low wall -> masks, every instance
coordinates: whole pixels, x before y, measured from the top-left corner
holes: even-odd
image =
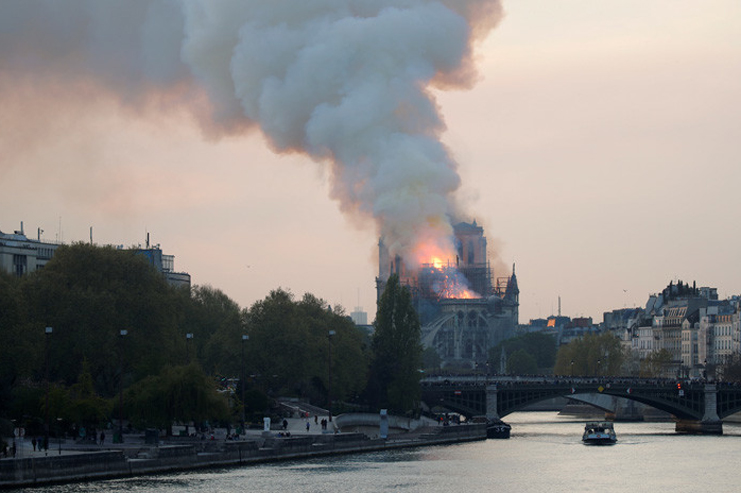
[[[445,427],[431,427],[419,436],[396,439],[370,439],[362,434],[351,433],[312,435],[289,437],[271,436],[252,441],[218,442],[140,448],[136,458],[127,458],[123,451],[68,453],[58,456],[16,459],[7,459],[0,461],[0,488],[11,488],[44,484],[76,482],[97,479],[122,477],[210,467],[246,464],[326,455],[330,455],[482,440],[486,438],[486,425],[471,424]]]
[[[92,479],[98,477],[107,477],[119,474],[126,469],[126,459],[121,451],[111,451],[109,452],[97,452],[69,455],[34,457],[0,461],[0,487],[17,486],[22,486],[30,484],[62,481],[70,479],[81,480]]]
[[[342,414],[334,418],[334,425],[339,428],[354,427],[380,427],[380,415],[376,413],[350,413],[348,414]],[[406,431],[413,431],[417,429],[435,424],[434,420],[424,419],[415,419],[402,417],[393,415],[388,415],[388,426],[392,429],[398,429]]]

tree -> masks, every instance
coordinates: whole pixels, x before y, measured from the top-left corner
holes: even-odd
[[[93,381],[87,361],[83,361],[82,371],[77,383],[70,388],[68,392],[60,393],[55,416],[64,418],[70,423],[75,423],[87,427],[95,427],[107,420],[113,408],[110,402],[97,395],[94,388]],[[55,412],[54,400],[51,400],[50,411]],[[60,412],[59,407],[66,408],[66,412]]]
[[[28,312],[21,294],[21,279],[10,275],[0,268],[0,341],[4,341],[0,346],[0,416],[10,412],[9,405],[11,401],[13,388],[21,378],[33,376],[35,371],[41,363],[43,345],[41,328],[36,329],[28,323]]]
[[[502,351],[503,350],[508,357],[520,350],[530,355],[535,360],[536,370],[531,373],[551,373],[556,359],[557,350],[555,337],[551,335],[540,332],[534,332],[508,339],[490,349],[489,354],[489,364],[491,369],[499,369]]]
[[[507,361],[507,371],[510,374],[525,375],[531,374],[530,375],[537,373],[538,367],[535,357],[523,349],[519,349],[511,354]]]
[[[441,365],[442,360],[438,353],[436,349],[432,347],[429,347],[424,349],[422,356],[424,370],[432,370],[439,369]]]
[[[375,330],[372,341],[372,351],[371,378],[369,382],[369,399],[373,404],[390,409],[393,413],[404,413],[418,409],[420,394],[419,382],[422,360],[421,329],[419,319],[412,303],[410,291],[406,288],[400,285],[398,276],[392,275],[388,281],[379,303],[375,323]]]
[[[718,379],[727,382],[734,382],[736,383],[741,382],[741,354],[737,353],[733,353],[725,357],[715,370],[715,373],[718,375]]]
[[[334,331],[332,338],[332,390],[333,400],[339,400],[354,396],[362,390],[367,372],[367,356],[363,346],[362,334],[340,310],[332,310],[326,302],[310,294],[306,294],[299,302],[294,301],[292,293],[279,289],[273,291],[263,300],[256,302],[245,315],[249,337],[246,353],[247,366],[257,379],[254,384],[266,391],[287,393],[311,399],[323,405],[327,403],[329,387],[329,332]]]
[[[154,390],[176,377],[187,380],[188,375],[172,369],[187,362],[186,351],[209,379],[240,377],[244,365],[250,388],[245,388],[245,402],[251,389],[265,396],[280,393],[305,397],[322,406],[329,399],[329,332],[333,330],[331,367],[333,400],[353,399],[363,390],[367,377],[369,348],[361,332],[341,310],[308,293],[299,302],[288,292],[278,289],[248,310],[243,310],[222,292],[207,286],[187,290],[170,286],[145,257],[133,251],[80,243],[59,247],[44,268],[19,278],[0,271],[0,339],[7,343],[0,346],[0,415],[31,422],[42,421],[46,411],[30,397],[47,388],[47,374],[50,381],[50,412],[57,401],[60,409],[49,413],[67,420],[99,421],[108,405],[115,404],[121,388],[128,389],[134,402],[160,402]],[[253,391],[251,409],[265,410]],[[166,403],[142,409],[157,415]],[[186,333],[196,334],[191,346],[186,346]],[[158,418],[165,424],[172,416],[166,413]],[[46,326],[54,328],[50,334],[44,334]],[[249,341],[242,343],[242,335],[249,335]]]
[[[667,349],[661,349],[648,354],[640,364],[640,377],[647,378],[656,378],[665,376],[665,372],[672,360],[672,355]]]
[[[96,390],[102,396],[111,397],[117,393],[122,376],[119,359],[121,349],[134,358],[124,360],[131,378],[136,379],[156,373],[173,359],[177,334],[178,313],[175,302],[175,290],[144,258],[134,252],[79,243],[69,246],[60,246],[45,268],[28,275],[21,286],[24,298],[27,303],[33,335],[43,348],[43,327],[50,326],[55,330],[49,337],[49,373],[57,381],[72,385],[81,373],[82,360],[88,362]],[[119,335],[121,329],[129,330],[123,345]]]
[[[241,336],[247,332],[240,307],[220,290],[207,286],[196,286],[191,290],[190,297],[183,302],[184,310],[181,325],[181,340],[186,332],[194,334],[191,358],[201,361],[207,373],[234,376],[240,375],[241,367]]]
[[[554,369],[554,373],[558,375],[575,376],[612,376],[621,375],[625,356],[619,339],[609,332],[598,334],[589,334],[573,341],[566,345],[559,348]]]
[[[192,421],[199,423],[207,420],[222,421],[228,420],[230,415],[226,398],[217,392],[215,381],[206,375],[198,365],[194,363],[186,366],[167,367],[160,375],[148,377],[127,389],[124,397],[126,413],[133,422],[140,426],[154,426],[167,429],[168,435],[172,435],[172,423],[177,422],[188,423]]]

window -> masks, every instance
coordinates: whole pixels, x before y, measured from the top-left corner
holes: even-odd
[[[16,276],[20,277],[27,272],[27,256],[14,254],[13,257],[13,271]]]

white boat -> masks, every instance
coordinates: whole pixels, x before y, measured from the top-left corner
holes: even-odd
[[[582,439],[584,444],[597,445],[610,445],[618,442],[612,422],[587,422],[585,428]]]

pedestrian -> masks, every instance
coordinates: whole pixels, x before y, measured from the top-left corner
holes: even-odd
[[[33,437],[31,443],[32,443],[33,451],[36,451],[36,448],[37,442],[35,437]]]
[[[282,423],[283,427],[283,430],[287,430],[288,424],[287,419],[284,419]]]
[[[102,430],[101,432],[100,437],[100,445],[102,446],[104,443],[105,438],[105,434]]]
[[[315,424],[315,425],[318,424],[318,417],[319,416],[315,415],[315,420],[314,418]]]
[[[310,428],[310,421],[307,420],[306,425],[306,429],[307,433],[309,432]]]

